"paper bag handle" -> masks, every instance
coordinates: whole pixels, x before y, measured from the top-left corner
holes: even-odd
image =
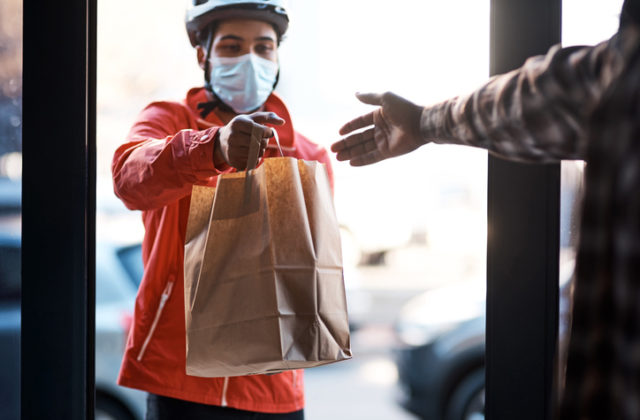
[[[247,165],[246,170],[248,171],[256,168],[258,161],[260,149],[261,140],[262,136],[262,131],[259,126],[254,126],[252,129],[250,145],[249,149]],[[278,134],[276,130],[272,129],[273,134],[280,153],[281,157],[284,157],[280,144]]]

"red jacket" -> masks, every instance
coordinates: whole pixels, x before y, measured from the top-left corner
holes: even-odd
[[[226,378],[205,378],[189,376],[185,374],[185,328],[183,286],[183,260],[184,242],[192,184],[215,185],[216,177],[231,168],[215,168],[213,162],[213,138],[222,123],[212,111],[204,122],[198,115],[197,104],[207,100],[204,88],[196,88],[189,91],[184,102],[154,102],[144,109],[131,130],[126,143],[116,150],[112,165],[115,192],[129,209],[141,210],[146,233],[142,245],[144,274],[137,296],[132,327],[129,335],[118,381],[121,385],[179,399],[252,411],[278,413],[297,411],[304,407],[303,371],[291,371],[267,376],[261,375]],[[294,131],[289,114],[283,102],[275,95],[271,95],[265,105],[266,110],[275,112],[286,121],[285,125],[276,127],[284,154],[301,159],[318,161],[326,164],[332,185],[333,179],[328,152]],[[277,148],[270,143],[265,153],[265,157],[278,156]]]

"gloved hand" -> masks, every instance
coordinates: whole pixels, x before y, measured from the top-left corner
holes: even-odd
[[[355,94],[362,103],[373,105],[378,105],[379,108],[367,114],[361,116],[345,124],[338,132],[343,136],[362,128],[373,126],[363,131],[348,136],[332,145],[331,150],[337,153],[337,160],[342,161],[349,160],[352,166],[361,166],[371,164],[382,160],[411,152],[424,144],[420,134],[420,119],[423,108],[391,92],[387,92],[383,94],[365,93]]]
[[[219,129],[215,140],[214,151],[214,165],[219,168],[222,164],[226,164],[239,170],[243,170],[247,164],[250,143],[253,130],[256,129],[260,134],[261,143],[260,148],[260,156],[262,156],[267,145],[269,138],[273,136],[273,129],[262,124],[283,125],[286,121],[273,112],[256,112],[248,115],[241,114],[235,117],[224,126]]]

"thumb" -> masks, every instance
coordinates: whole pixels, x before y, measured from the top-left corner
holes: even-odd
[[[363,93],[357,92],[356,97],[362,102],[366,104],[373,105],[382,105],[382,98],[383,94],[375,93]]]

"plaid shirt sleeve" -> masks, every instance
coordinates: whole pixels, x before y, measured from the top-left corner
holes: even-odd
[[[606,90],[624,68],[625,48],[632,36],[619,33],[609,40],[592,47],[552,47],[546,55],[536,56],[528,59],[521,68],[492,78],[484,85],[469,95],[457,97],[424,109],[421,118],[421,131],[425,140],[436,143],[459,144],[484,148],[497,155],[513,160],[536,162],[547,162],[565,159],[585,159],[588,120]]]

